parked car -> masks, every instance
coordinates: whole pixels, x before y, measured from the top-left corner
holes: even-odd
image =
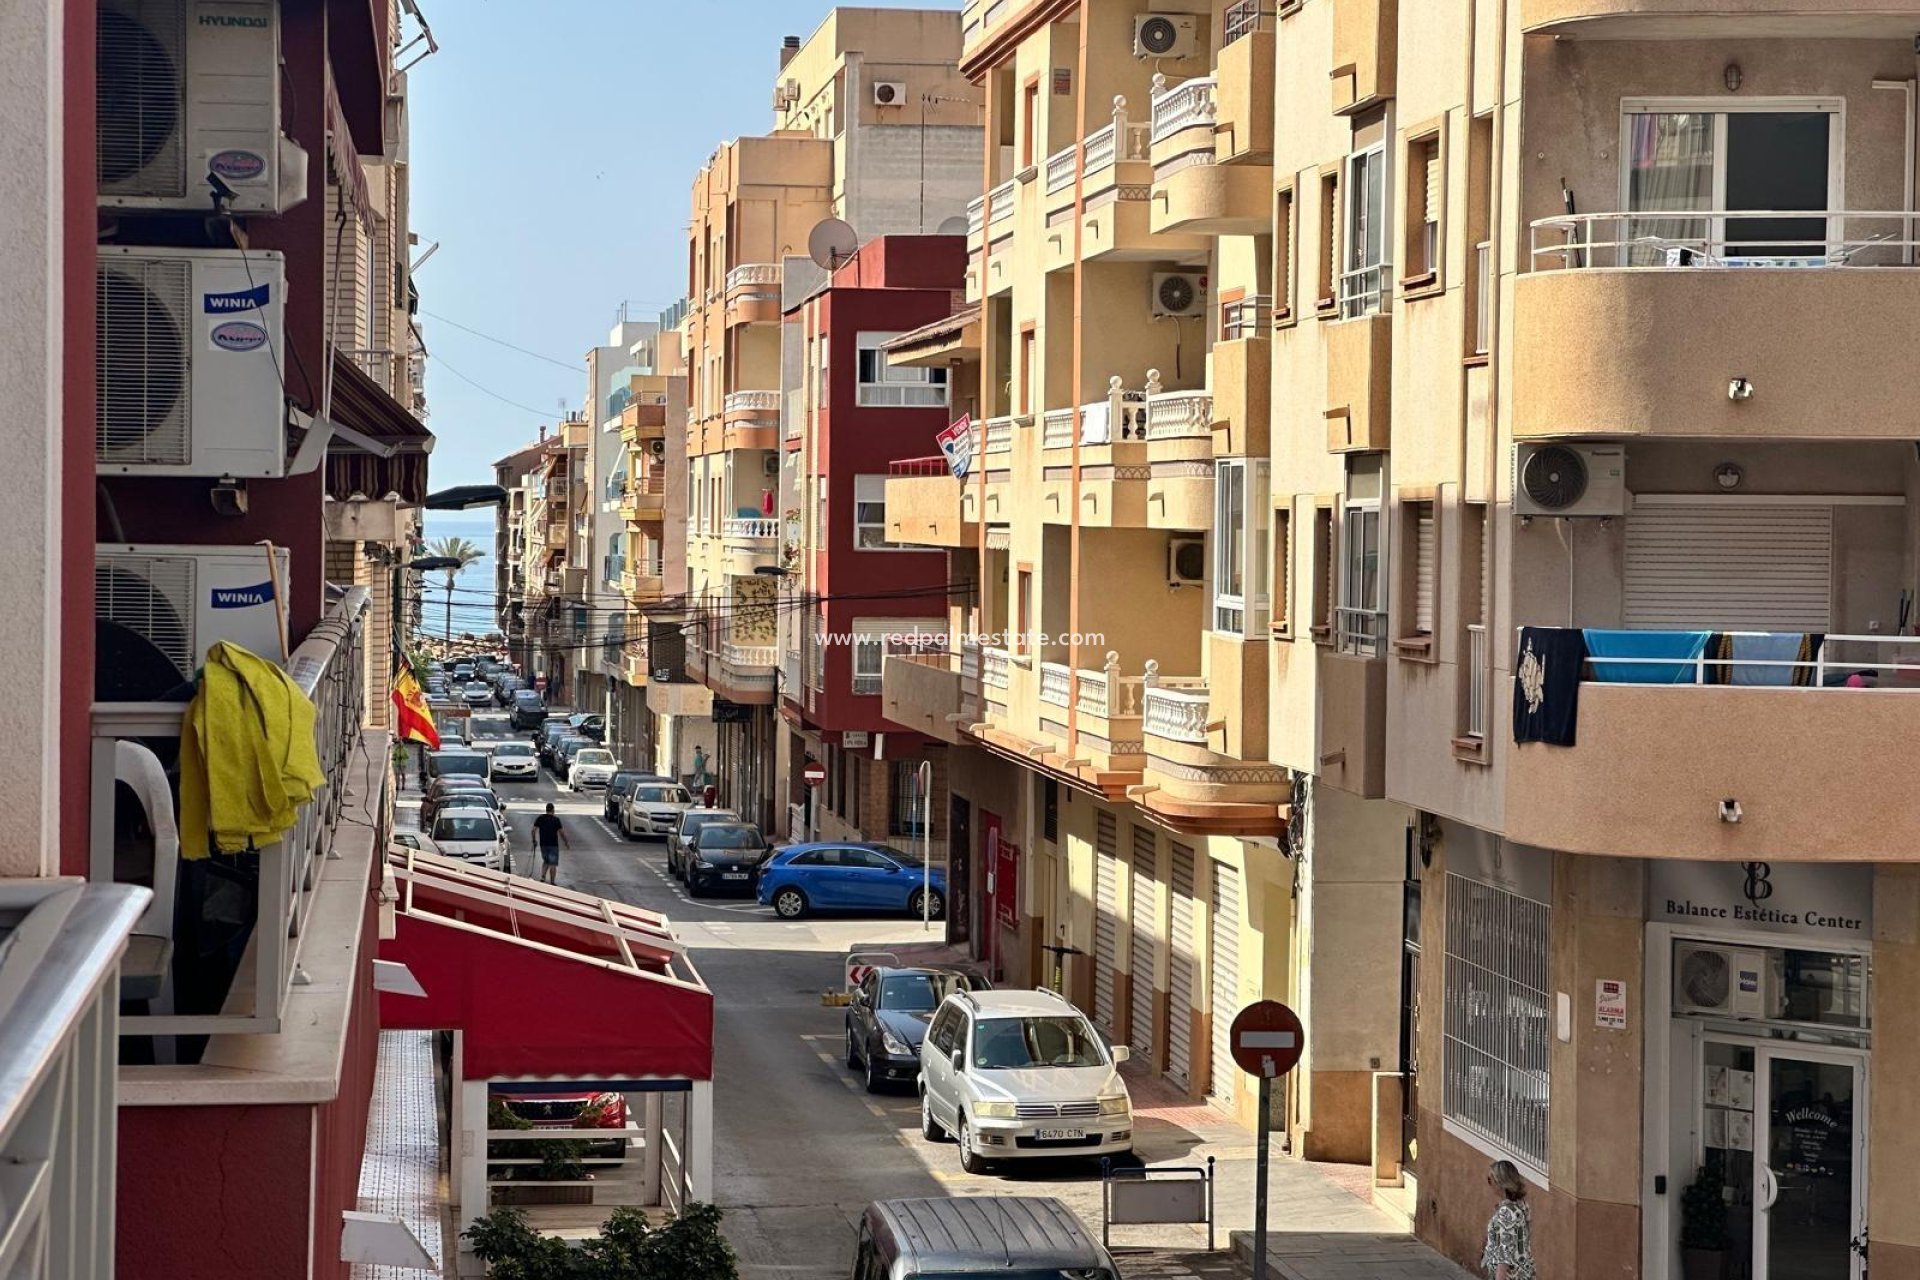
[[[488,807],[443,808],[434,816],[431,834],[438,851],[445,856],[461,859],[491,869],[510,870],[508,835],[502,818]]]
[[[618,770],[618,761],[611,750],[595,746],[578,749],[570,758],[567,778],[570,790],[578,792],[591,787],[605,787]]]
[[[514,693],[525,686],[520,678],[509,673],[502,672],[496,675],[492,681],[495,703],[502,708],[511,708]]]
[[[706,823],[693,836],[688,849],[685,880],[690,896],[697,897],[712,889],[734,889],[753,895],[759,868],[772,853],[772,847],[756,824],[733,821]]]
[[[985,991],[991,985],[980,975],[952,967],[872,968],[852,992],[845,1017],[847,1067],[864,1072],[867,1092],[876,1092],[887,1083],[916,1081],[920,1073],[920,1047],[931,1017],[947,996],[963,991]]]
[[[951,1133],[959,1147],[963,1171],[983,1173],[989,1161],[1070,1154],[1105,1158],[1133,1150],[1133,1121],[1130,1096],[1117,1068],[1129,1057],[1126,1045],[1108,1048],[1087,1018],[1061,995],[1043,990],[963,992],[947,996],[932,1020],[921,1047],[922,1134],[934,1142]]]
[[[472,662],[464,660],[456,663],[452,669],[452,675],[455,681],[463,684],[472,678],[474,671],[474,666]]]
[[[683,876],[682,866],[689,844],[697,832],[706,824],[723,821],[740,821],[740,815],[732,809],[715,807],[687,808],[679,814],[677,823],[666,837],[667,869],[670,875]],[[635,835],[630,829],[628,835]]]
[[[440,811],[456,808],[484,807],[499,815],[505,822],[505,804],[498,795],[489,788],[483,780],[471,779],[462,775],[431,784],[421,803],[421,827],[430,830],[434,819]]]
[[[404,856],[409,850],[413,851],[438,854],[440,852],[431,837],[420,831],[394,831],[389,838],[389,854],[393,856]]]
[[[958,1196],[949,1198],[891,1200],[869,1204],[862,1214],[850,1276],[855,1280],[925,1280],[960,1276],[1073,1277],[1077,1280],[1118,1280],[1119,1270],[1113,1258],[1063,1202],[1051,1196]]]
[[[576,736],[564,720],[549,720],[541,727],[537,740],[540,759],[551,768],[555,763],[554,752],[561,739]]]
[[[508,739],[489,743],[490,776],[491,780],[532,780],[537,778],[538,762],[534,746],[529,742],[516,739]]]
[[[513,692],[509,706],[512,728],[519,731],[538,732],[547,721],[547,710],[539,694],[533,690],[522,688]]]
[[[617,823],[626,797],[640,781],[668,781],[634,769],[620,769],[615,772],[605,787],[603,794],[603,816],[609,823]]]
[[[624,834],[631,838],[647,836],[665,836],[679,828],[681,814],[692,806],[692,797],[684,787],[674,783],[649,783],[636,786],[623,805],[620,825]]]
[[[588,1139],[587,1155],[598,1158],[624,1158],[627,1148],[628,1107],[624,1095],[617,1092],[516,1092],[509,1090],[490,1090],[489,1099],[503,1104],[517,1117],[532,1124],[535,1129],[606,1129],[614,1132],[607,1139]],[[532,1150],[513,1154],[532,1155]]]
[[[493,705],[493,690],[486,682],[473,679],[465,684],[462,691],[462,700],[469,708],[481,708]]]
[[[923,887],[930,888],[927,909],[932,919],[943,918],[946,896],[946,877],[943,868],[935,867],[923,875],[924,865],[918,857],[883,844],[816,842],[789,846],[776,854],[762,869],[757,898],[762,905],[771,905],[783,919],[798,919],[815,910],[841,910],[921,913]]]
[[[427,756],[427,776],[430,782],[441,777],[456,774],[470,775],[484,782],[490,769],[486,753],[464,747],[430,751]]]
[[[604,741],[604,717],[598,714],[574,713],[566,717],[569,724],[576,732],[597,742]]]
[[[561,737],[554,750],[553,771],[558,779],[567,779],[575,755],[581,750],[596,746],[593,740],[576,734]]]

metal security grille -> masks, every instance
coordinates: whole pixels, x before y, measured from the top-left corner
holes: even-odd
[[[1101,811],[1096,814],[1094,956],[1094,1022],[1111,1037],[1116,1028],[1115,977],[1118,925],[1117,918],[1118,896],[1117,823],[1112,813]]]
[[[199,654],[193,632],[196,566],[192,559],[171,557],[113,556],[98,559],[95,574],[95,611],[97,620],[115,624],[147,640],[175,666],[183,680],[190,678],[198,663]]]
[[[1130,946],[1131,1004],[1128,1042],[1133,1054],[1149,1065],[1153,1062],[1152,1041],[1159,898],[1159,875],[1157,837],[1153,831],[1135,825],[1131,829],[1132,875],[1130,902]]]
[[[1210,900],[1210,1053],[1209,1096],[1222,1106],[1231,1106],[1242,1074],[1231,1056],[1230,1024],[1240,1005],[1238,993],[1241,879],[1237,867],[1213,861]]]
[[[1545,1168],[1548,1156],[1549,1048],[1551,1041],[1548,992],[1549,906],[1456,874],[1447,875],[1444,1010],[1443,1114],[1538,1168]]]
[[[104,0],[98,11],[96,65],[98,83],[96,169],[101,194],[182,198],[186,193],[186,170],[182,138],[186,112],[184,62],[186,26],[183,0]]]
[[[1173,841],[1170,879],[1172,892],[1171,908],[1168,1037],[1168,1062],[1166,1074],[1184,1084],[1191,1083],[1191,1024],[1197,963],[1194,889],[1195,867],[1193,850],[1187,846]]]
[[[187,324],[192,267],[188,259],[146,259],[126,257],[99,266],[96,281],[96,448],[101,462],[183,465],[191,460],[191,358]]]

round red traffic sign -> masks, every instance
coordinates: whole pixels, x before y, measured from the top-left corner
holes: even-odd
[[[809,761],[803,766],[802,779],[810,787],[818,786],[824,783],[826,779],[826,770],[822,763],[815,761]]]
[[[1304,1050],[1304,1027],[1296,1013],[1283,1003],[1267,1000],[1244,1007],[1235,1017],[1230,1027],[1230,1051],[1236,1063],[1251,1076],[1272,1078],[1285,1075],[1297,1064]]]

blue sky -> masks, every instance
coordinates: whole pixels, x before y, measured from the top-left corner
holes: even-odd
[[[781,36],[810,34],[833,6],[828,0],[555,0],[536,6],[521,0],[428,0],[422,5],[441,49],[410,74],[413,228],[424,248],[437,240],[441,248],[418,272],[422,327],[429,348],[428,397],[436,443],[432,469],[435,487],[490,480],[489,464],[556,418],[561,398],[572,408],[582,403],[586,373],[537,360],[456,328],[458,324],[570,364],[603,339],[624,301],[634,318],[648,319],[683,292],[690,181],[719,142],[771,127],[770,99]],[[958,0],[867,0],[874,7],[958,8]]]

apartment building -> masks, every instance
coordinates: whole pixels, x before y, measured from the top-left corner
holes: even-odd
[[[780,422],[785,396],[798,386],[783,379],[782,311],[822,283],[826,272],[807,264],[813,230],[831,218],[850,224],[853,244],[879,235],[927,232],[961,216],[972,189],[980,126],[977,95],[953,68],[960,51],[958,16],[949,11],[836,9],[810,37],[783,40],[774,88],[775,129],[766,136],[737,138],[718,149],[694,181],[688,251],[687,375],[689,380],[687,665],[711,691],[718,739],[715,768],[728,801],[770,828],[784,825],[790,787],[776,752],[786,736],[776,728],[778,572],[786,537],[781,506]]]
[[[778,630],[783,763],[792,838],[879,840],[946,851],[945,748],[940,739],[885,718],[880,696],[885,653],[947,652],[949,627],[945,556],[887,540],[884,502],[888,467],[898,459],[925,456],[950,420],[948,371],[890,366],[884,346],[899,335],[948,318],[963,282],[965,243],[960,236],[884,236],[868,242],[786,317],[785,343],[796,352],[801,375],[783,424],[782,455],[788,465],[781,507],[789,513]],[[800,776],[809,761],[823,766],[825,784],[807,788]]]
[[[494,549],[494,585],[496,624],[505,642],[508,657],[524,670],[532,670],[527,640],[526,598],[528,591],[527,565],[528,503],[532,488],[528,480],[543,467],[547,451],[546,428],[541,427],[540,438],[501,457],[493,463],[494,481],[507,495],[496,510]]]
[[[976,808],[970,854],[999,872],[976,946],[1018,978],[1053,976],[1046,944],[1073,945],[1058,977],[1170,1076],[1180,1024],[1201,1045],[1247,997],[1283,997],[1306,1015],[1309,1055],[1288,1086],[1295,1150],[1371,1162],[1382,1197],[1463,1263],[1479,1259],[1489,1159],[1511,1159],[1534,1185],[1534,1245],[1544,1275],[1864,1276],[1869,1237],[1880,1269],[1913,1270],[1920,1242],[1897,1208],[1911,1181],[1898,1079],[1915,1038],[1896,991],[1917,937],[1901,788],[1884,745],[1914,674],[1914,455],[1881,335],[1906,332],[1914,256],[1912,7],[1837,13],[1823,6],[1301,0],[1283,4],[968,5],[962,68],[988,91],[985,193],[970,217],[969,297],[978,300],[979,430],[964,484],[935,465],[898,464],[886,487],[889,536],[948,548],[955,575],[982,583],[971,631],[1011,635],[948,662],[887,661],[888,715],[953,722],[953,809]],[[934,363],[969,348],[965,323],[895,342],[895,363]],[[1726,1243],[1683,1268],[1683,1225],[1707,1215]],[[1187,1052],[1189,1087],[1228,1101],[1219,1066]],[[1089,662],[1070,642],[1098,629],[1111,659]]]

